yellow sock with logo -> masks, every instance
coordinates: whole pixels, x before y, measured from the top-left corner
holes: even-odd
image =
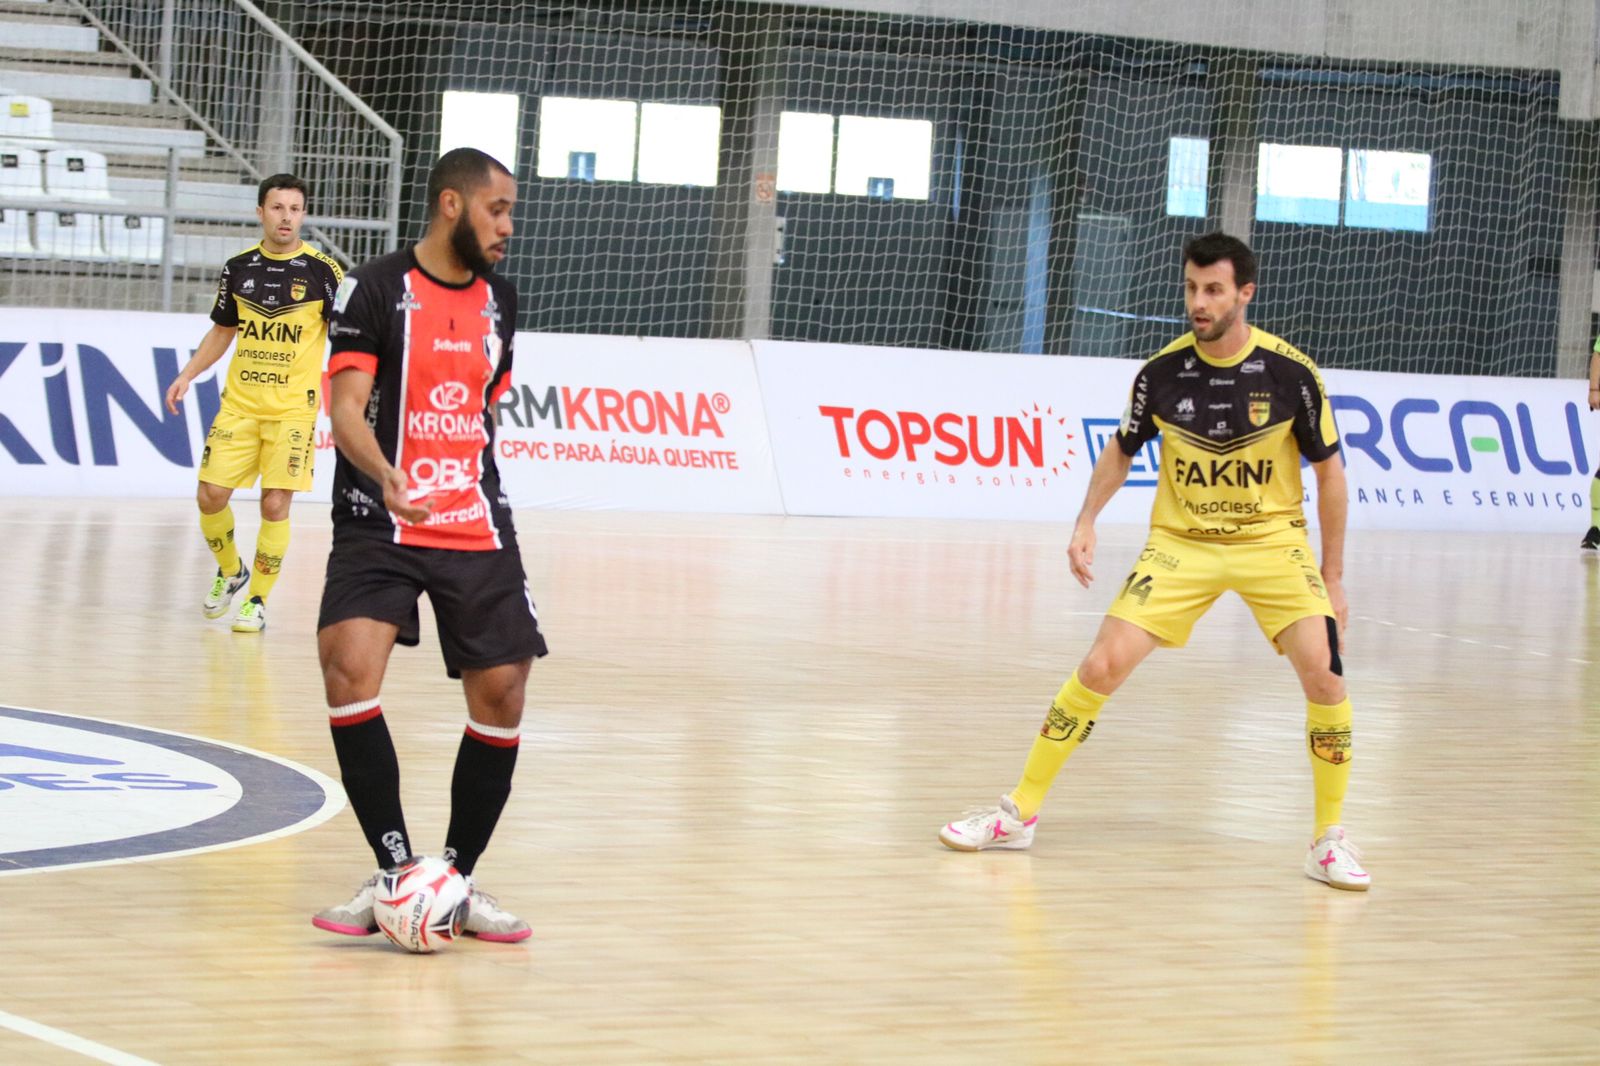
[[[1591,527],[1600,527],[1600,471],[1597,471],[1596,477],[1591,480],[1590,497]]]
[[[290,538],[290,522],[286,519],[279,521],[263,520],[257,540],[253,571],[249,589],[249,597],[259,597],[264,603],[278,577]]]
[[[1098,712],[1109,697],[1085,688],[1075,671],[1053,700],[1039,735],[1034,741],[1023,770],[1023,776],[1010,795],[1024,821],[1033,818],[1042,805],[1048,791],[1067,758],[1090,735]]]
[[[1330,826],[1341,824],[1343,803],[1350,773],[1352,727],[1352,705],[1347,697],[1337,705],[1324,705],[1307,701],[1307,735],[1315,789],[1315,831],[1313,839],[1319,839]]]
[[[224,575],[231,577],[239,571],[240,559],[235,542],[235,527],[234,518],[230,505],[213,514],[200,513],[200,527],[210,549]]]

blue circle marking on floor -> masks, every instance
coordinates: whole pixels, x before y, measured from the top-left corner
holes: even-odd
[[[344,797],[339,785],[315,770],[235,745],[129,724],[51,712],[0,706],[0,876],[66,867],[132,861],[231,847],[297,833],[325,821],[343,807]]]

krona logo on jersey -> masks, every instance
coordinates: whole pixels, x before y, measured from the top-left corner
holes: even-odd
[[[1064,428],[1067,419],[1036,403],[1018,415],[984,415],[943,412],[930,415],[914,411],[857,410],[850,407],[818,405],[819,414],[831,423],[840,458],[855,458],[853,444],[875,460],[917,462],[930,458],[944,466],[959,467],[970,462],[984,468],[1008,467],[1014,469],[1027,467],[1056,474],[1070,467],[1070,459],[1076,455],[1072,445],[1074,434],[1051,428],[1049,422]],[[1052,441],[1049,460],[1046,456],[1046,440]]]
[[[551,386],[540,392],[529,386],[510,389],[496,406],[501,421],[525,429],[546,425],[558,430],[666,436],[723,438],[725,434],[719,418],[731,410],[731,402],[727,394],[639,389],[623,390],[606,387]]]

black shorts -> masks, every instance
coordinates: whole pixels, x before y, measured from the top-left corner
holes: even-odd
[[[463,669],[480,669],[544,656],[548,652],[515,543],[494,551],[466,551],[404,546],[373,537],[339,536],[336,532],[327,567],[317,629],[353,618],[367,618],[398,625],[397,643],[415,647],[420,635],[418,596],[426,592],[432,605],[448,674],[457,679]]]

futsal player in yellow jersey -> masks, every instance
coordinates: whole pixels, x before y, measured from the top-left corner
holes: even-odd
[[[259,183],[257,213],[263,229],[262,241],[228,260],[223,268],[210,329],[166,393],[166,404],[174,414],[193,380],[220,359],[237,340],[218,411],[208,434],[200,465],[197,494],[201,529],[219,567],[202,605],[206,618],[225,615],[239,589],[249,582],[248,598],[232,622],[234,632],[258,632],[266,627],[265,604],[280,571],[289,541],[289,513],[292,494],[312,488],[316,425],[328,321],[343,274],[337,262],[300,240],[308,193],[304,181],[290,174],[277,174]],[[229,500],[234,489],[253,486],[259,476],[261,523],[252,570],[244,565],[235,544],[235,523]]]
[[[1336,429],[1320,376],[1310,359],[1282,340],[1248,325],[1244,313],[1255,292],[1256,259],[1243,241],[1216,232],[1191,240],[1184,248],[1185,305],[1193,328],[1141,367],[1120,430],[1096,462],[1068,550],[1072,573],[1087,588],[1093,579],[1095,519],[1129,474],[1132,457],[1159,432],[1164,437],[1149,540],[1118,592],[1086,657],[1054,698],[1016,787],[993,808],[943,827],[939,839],[959,851],[1028,848],[1047,792],[1069,754],[1089,737],[1105,701],[1158,646],[1184,646],[1195,623],[1226,590],[1244,598],[1263,633],[1294,666],[1306,698],[1306,735],[1315,793],[1315,822],[1304,873],[1335,888],[1364,892],[1371,880],[1339,822],[1350,769],[1352,717],[1338,649],[1348,613],[1342,580],[1347,491]],[[1299,463],[1303,454],[1317,476],[1322,556],[1319,567],[1306,534]]]

